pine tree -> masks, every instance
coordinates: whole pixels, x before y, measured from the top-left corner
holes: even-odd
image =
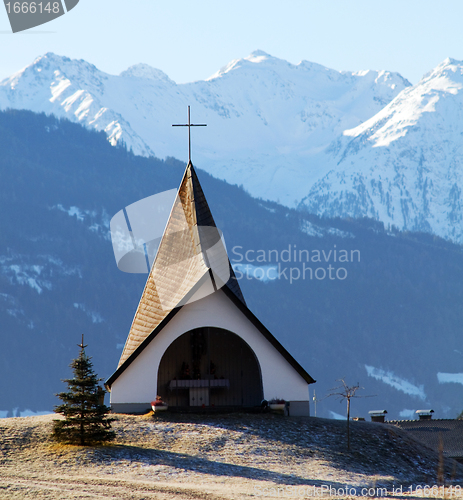
[[[64,403],[55,407],[54,411],[64,416],[65,420],[54,420],[54,425],[52,437],[60,442],[85,446],[103,443],[114,439],[115,433],[111,429],[111,424],[115,419],[106,417],[110,410],[102,400],[106,391],[99,386],[100,380],[94,372],[91,360],[86,354],[82,335],[82,343],[78,346],[81,348],[79,356],[70,363],[75,378],[62,380],[68,384],[69,391],[56,394]]]

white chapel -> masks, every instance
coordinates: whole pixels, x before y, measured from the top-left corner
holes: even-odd
[[[259,408],[263,401],[277,397],[289,402],[289,414],[293,416],[310,415],[308,385],[316,382],[289,353],[248,308],[226,253],[220,233],[216,226],[191,160],[187,166],[137,309],[117,369],[105,384],[110,393],[110,404],[113,412],[140,413],[150,410],[150,404],[159,394],[172,410],[230,410]]]

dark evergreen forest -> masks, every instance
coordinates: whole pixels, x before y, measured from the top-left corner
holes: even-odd
[[[463,373],[463,248],[428,234],[403,233],[370,219],[347,220],[322,218],[251,197],[242,187],[229,185],[201,171],[200,161],[195,167],[218,227],[223,231],[231,262],[250,249],[249,258],[261,257],[261,261],[239,262],[244,265],[280,267],[288,270],[277,279],[264,282],[243,273],[240,283],[249,307],[317,381],[313,388],[321,399],[341,376],[349,383],[359,383],[372,398],[355,400],[351,414],[365,416],[369,409],[386,408],[391,418],[399,418],[399,411],[433,407],[437,417],[456,417],[463,407],[463,385],[456,383],[438,383],[438,373]],[[123,147],[111,147],[103,133],[91,132],[67,121],[32,112],[11,110],[0,113],[0,401],[0,409],[13,415],[13,409],[50,410],[58,402],[54,395],[61,390],[61,379],[70,376],[68,365],[83,332],[98,375],[107,378],[116,368],[147,275],[124,274],[117,269],[109,235],[109,219],[122,208],[145,197],[179,185],[185,165],[178,160],[137,157]],[[307,250],[311,258],[320,253],[322,262],[281,262],[286,250]],[[302,271],[304,266],[326,271],[327,277],[289,280],[290,267]],[[318,416],[331,416],[330,410],[343,414],[345,407],[330,399],[318,403]],[[355,256],[351,262],[333,262],[334,250]],[[346,279],[329,279],[328,266],[346,269],[338,274]],[[261,272],[249,267],[251,275],[261,276]]]

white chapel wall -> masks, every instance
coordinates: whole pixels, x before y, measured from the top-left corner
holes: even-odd
[[[240,336],[251,348],[257,357],[261,368],[264,396],[265,400],[275,397],[283,398],[288,401],[309,401],[308,384],[232,302],[223,291],[220,290],[202,299],[185,305],[116,380],[112,385],[111,392],[111,404],[148,403],[156,398],[157,386],[157,376],[161,358],[171,343],[181,335],[195,328],[208,326],[226,329]]]

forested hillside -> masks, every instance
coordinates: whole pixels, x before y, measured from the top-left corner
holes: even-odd
[[[234,262],[249,307],[318,382],[312,387],[321,399],[340,377],[365,387],[364,394],[377,397],[356,400],[352,411],[364,415],[373,407],[387,408],[391,417],[407,416],[405,411],[431,406],[439,417],[455,417],[463,408],[463,388],[456,374],[463,373],[463,257],[462,248],[427,234],[402,233],[369,219],[353,220],[323,219],[250,197],[241,187],[228,185],[202,171],[199,157],[195,167],[217,224],[224,233],[230,259]],[[167,189],[178,188],[185,164],[173,159],[161,160],[136,156],[122,147],[110,147],[103,133],[90,132],[68,121],[24,111],[0,112],[0,342],[0,408],[5,416],[22,410],[50,410],[57,401],[53,394],[63,389],[60,379],[69,376],[68,364],[75,355],[82,332],[99,375],[107,379],[115,369],[147,276],[122,273],[117,269],[109,235],[109,219],[122,208],[142,198]],[[320,417],[344,412],[344,407],[333,399],[325,399],[316,406]],[[255,279],[265,273],[269,280]],[[307,279],[301,279],[305,265]]]

